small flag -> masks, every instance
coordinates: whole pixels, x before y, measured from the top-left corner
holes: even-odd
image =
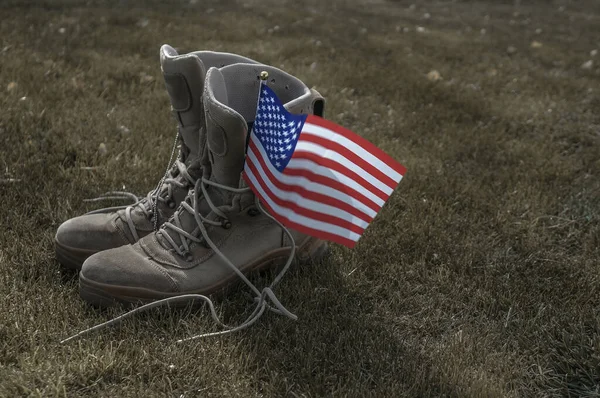
[[[271,214],[284,225],[308,235],[353,247],[369,224],[380,210],[406,172],[405,168],[367,140],[340,126],[314,115],[295,115],[288,112],[274,93],[266,84],[261,84],[257,111],[249,141],[244,171],[244,179]]]

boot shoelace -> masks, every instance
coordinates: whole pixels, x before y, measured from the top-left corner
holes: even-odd
[[[86,213],[91,214],[107,213],[125,209],[125,220],[135,241],[140,239],[132,219],[131,212],[138,206],[147,218],[152,218],[154,230],[158,231],[158,214],[157,205],[159,201],[168,204],[173,203],[171,199],[173,195],[173,185],[184,188],[189,185],[194,185],[196,181],[187,171],[187,166],[181,161],[177,159],[174,164],[178,171],[178,175],[184,177],[184,183],[178,180],[174,177],[173,166],[168,166],[162,178],[154,190],[150,191],[145,198],[139,197],[132,193],[124,191],[110,191],[96,198],[89,199],[85,199],[84,202],[94,202],[108,200],[124,200],[128,199],[133,201],[132,205],[115,206],[96,210]],[[180,135],[178,129],[168,164],[171,165]],[[164,184],[167,184],[167,192],[165,196],[161,196],[160,193]]]
[[[289,230],[262,208],[257,196],[255,199],[255,206],[265,215],[280,226],[290,239],[291,247],[289,256],[284,266],[274,279],[271,284],[260,291],[219,249],[210,238],[206,229],[205,224],[224,226],[228,221],[224,213],[213,204],[205,187],[209,185],[235,193],[249,192],[250,188],[232,188],[203,178],[197,180],[193,193],[189,193],[193,199],[193,207],[184,201],[171,220],[163,225],[163,229],[170,229],[178,233],[182,243],[181,247],[166,233],[162,229],[157,232],[164,236],[177,254],[183,257],[190,255],[188,240],[197,243],[206,242],[209,246],[244,282],[255,294],[254,300],[257,304],[250,316],[237,326],[229,326],[222,322],[217,314],[212,300],[208,296],[197,294],[186,294],[158,300],[141,306],[108,321],[82,331],[61,341],[63,343],[94,331],[99,330],[120,322],[142,311],[178,302],[186,302],[198,300],[204,301],[209,307],[212,319],[220,326],[226,330],[201,334],[178,340],[179,343],[205,337],[229,334],[249,327],[257,321],[267,309],[280,315],[286,316],[293,320],[297,320],[297,316],[286,309],[274,294],[273,290],[283,277],[291,265],[295,257],[296,243]],[[203,240],[182,229],[178,214],[181,209],[193,214],[202,236]],[[225,221],[219,222],[207,219],[200,214],[198,206],[200,201],[198,188],[201,188],[202,195],[206,200],[212,211]],[[271,301],[271,305],[267,300]]]
[[[161,202],[169,205],[172,201],[174,186],[184,188],[195,183],[194,178],[189,175],[186,165],[179,160],[175,160],[175,165],[178,169],[179,175],[184,177],[183,182],[172,176],[174,173],[168,172],[169,177],[165,176],[161,181],[157,189],[150,191],[145,198],[139,198],[133,193],[122,191],[111,191],[104,194],[99,197],[91,199],[85,199],[86,202],[94,202],[106,200],[130,199],[135,202],[130,205],[117,206],[91,211],[86,214],[106,213],[115,211],[125,209],[125,220],[133,236],[135,241],[139,240],[139,236],[131,215],[131,212],[138,206],[147,218],[152,218],[155,230],[157,229],[157,203]],[[159,195],[160,187],[167,184],[166,195]]]

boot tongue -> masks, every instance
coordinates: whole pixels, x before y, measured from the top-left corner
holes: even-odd
[[[160,50],[160,61],[167,90],[170,97],[173,112],[180,126],[180,132],[184,145],[189,151],[189,158],[194,159],[200,157],[204,150],[204,141],[201,136],[204,132],[204,113],[202,97],[204,86],[205,68],[201,60],[194,54],[179,55],[175,49],[165,43]]]
[[[248,131],[248,126],[245,118],[229,106],[228,92],[223,75],[217,68],[212,68],[207,72],[204,99],[204,104],[206,115],[206,120],[208,155],[211,166],[211,180],[223,185],[234,188],[239,187],[240,177],[244,165],[246,142]],[[249,92],[236,92],[234,96],[243,98],[248,102],[254,101],[258,91],[258,87],[249,87]]]

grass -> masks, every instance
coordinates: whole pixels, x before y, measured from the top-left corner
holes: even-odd
[[[520,1],[391,2],[245,1],[157,2],[48,0],[37,2],[4,1],[0,8],[0,298],[0,396],[266,396],[521,397],[600,396],[600,68],[600,56],[592,57],[600,32],[600,8],[596,1]],[[63,274],[53,255],[53,235],[62,221],[94,208],[82,200],[116,188],[143,194],[155,185],[166,167],[175,131],[158,65],[158,48],[165,42],[184,52],[203,49],[237,52],[283,68],[316,87],[327,99],[326,116],[368,138],[408,167],[406,178],[354,250],[335,247],[326,262],[291,272],[276,292],[284,304],[299,316],[298,322],[267,314],[254,327],[234,335],[176,344],[176,339],[216,329],[204,310],[154,311],[64,346],[57,343],[64,337],[123,312],[119,309],[100,313],[78,299],[76,275]],[[235,292],[218,302],[219,310],[232,324],[242,319],[251,304],[244,292]],[[430,82],[426,73],[436,69],[443,79]],[[580,66],[590,59],[595,63],[587,69]]]

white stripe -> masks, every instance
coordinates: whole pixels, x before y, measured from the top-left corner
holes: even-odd
[[[301,150],[312,153],[320,157],[331,160],[354,172],[363,178],[371,184],[389,196],[393,191],[393,189],[342,155],[336,151],[331,150],[320,145],[306,141],[302,141],[302,132],[300,138],[296,146],[295,151]]]
[[[297,205],[308,210],[312,210],[327,215],[331,215],[351,223],[364,229],[368,226],[368,223],[361,219],[345,211],[329,205],[306,198],[295,192],[287,192],[277,188],[269,178],[256,158],[257,155],[253,153],[253,151],[249,149],[248,156],[246,162],[250,161],[254,166],[258,174],[272,193],[272,194],[280,199],[292,202]],[[282,173],[275,171],[274,177],[278,178]]]
[[[328,186],[314,182],[305,177],[297,176],[292,176],[279,172],[271,163],[267,158],[264,148],[258,139],[252,133],[251,138],[259,153],[255,156],[262,156],[268,169],[273,175],[277,175],[279,180],[286,184],[302,187],[312,192],[320,193],[339,200],[359,210],[369,217],[373,218],[377,215],[377,211],[373,209],[351,195]],[[313,166],[310,170],[314,170]]]
[[[340,236],[353,241],[358,241],[360,235],[349,230],[335,225],[320,221],[297,214],[292,210],[278,205],[273,202],[261,187],[251,170],[247,169],[244,171],[255,188],[266,201],[273,211],[295,223],[314,229]]]
[[[379,170],[385,175],[388,176],[397,183],[401,180],[402,175],[388,165],[379,158],[363,148],[355,142],[336,132],[318,125],[312,124],[307,121],[301,131],[338,143],[343,146]]]
[[[320,165],[311,160],[305,159],[296,159],[292,157],[285,169],[305,169],[322,176],[333,179],[343,184],[348,186],[371,200],[380,207],[384,206],[385,201],[368,189],[364,187],[359,183],[353,179],[339,172]]]

